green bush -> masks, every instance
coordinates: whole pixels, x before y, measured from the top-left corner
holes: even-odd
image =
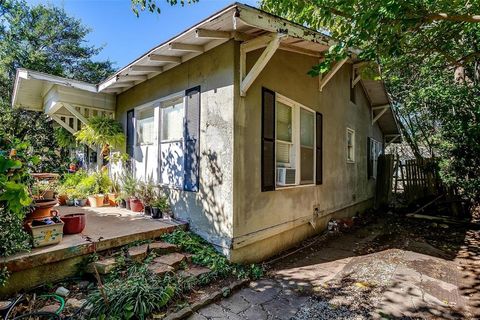
[[[173,297],[175,290],[172,286],[166,284],[158,277],[152,274],[146,270],[145,266],[136,266],[128,269],[128,275],[123,278],[117,278],[105,283],[103,287],[93,292],[88,298],[88,302],[92,307],[90,316],[96,319],[129,319],[133,318],[140,319],[145,319],[153,312],[165,306]]]
[[[229,275],[233,275],[240,279],[245,278],[250,278],[255,279],[260,278],[263,274],[263,267],[254,264],[250,265],[233,264],[229,262],[227,258],[215,250],[213,246],[195,234],[181,230],[177,230],[172,233],[166,234],[162,236],[162,239],[167,242],[178,245],[183,250],[189,253],[193,254],[192,261],[193,263],[207,267],[212,270],[211,276],[218,277],[224,277]]]

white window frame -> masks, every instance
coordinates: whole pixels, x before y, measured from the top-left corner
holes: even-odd
[[[157,105],[155,102],[151,102],[140,106],[135,108],[134,109],[134,115],[135,119],[134,124],[134,129],[135,133],[134,140],[134,145],[137,147],[153,145],[155,144],[157,139],[158,139],[158,134],[155,132],[159,129],[156,125],[157,121],[156,114],[156,110]],[[154,138],[152,142],[148,143],[139,143],[138,124],[139,118],[139,114],[148,109],[153,109],[154,113],[153,117],[154,129]]]
[[[355,138],[355,130],[348,127],[347,126],[346,132],[345,147],[346,155],[346,159],[347,163],[355,163],[355,147],[356,143]],[[350,133],[352,136],[352,156],[350,159],[349,155],[349,152],[348,137]]]
[[[295,180],[295,185],[287,186],[278,186],[275,179],[275,190],[279,190],[303,187],[315,186],[316,176],[316,154],[315,150],[316,146],[316,118],[315,116],[316,112],[312,109],[291,99],[276,92],[275,95],[276,99],[275,103],[279,102],[291,108],[292,108],[292,149],[294,149],[294,156],[289,159],[292,161],[293,158],[294,166],[291,162],[288,168],[296,169]],[[300,129],[300,112],[301,108],[312,113],[314,117],[313,128],[314,141],[313,142],[314,157],[313,166],[313,182],[308,184],[301,184],[301,163],[300,158],[301,152]],[[277,148],[276,146],[278,141],[285,143],[289,143],[281,140],[277,140],[277,114],[275,110],[275,177],[277,173],[277,168],[282,168],[285,166],[277,166]]]

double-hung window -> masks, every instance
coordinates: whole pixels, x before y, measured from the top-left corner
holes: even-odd
[[[277,187],[314,184],[315,182],[315,113],[306,107],[290,99],[276,93],[276,134],[275,145],[276,183]]]
[[[160,139],[161,168],[160,166],[161,175],[160,180],[162,184],[180,188],[183,186],[184,164],[184,148],[183,144],[184,134],[184,125],[185,113],[184,96],[165,101],[160,104],[160,126],[161,130]]]
[[[155,139],[154,118],[154,110],[153,106],[151,107],[147,107],[142,109],[138,111],[136,118],[137,140],[137,145],[144,145],[153,144]]]

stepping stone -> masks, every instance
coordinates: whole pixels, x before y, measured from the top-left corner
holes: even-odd
[[[149,248],[148,244],[128,248],[128,256],[132,259],[138,262],[140,262],[144,260],[147,256],[148,246]]]
[[[162,263],[152,263],[154,264],[150,264],[147,268],[149,271],[158,276],[162,276],[169,272],[173,272],[175,269],[172,267]]]
[[[190,266],[188,269],[179,271],[179,275],[182,277],[186,278],[191,277],[197,278],[205,274],[208,274],[211,270],[208,268],[200,266]]]
[[[180,249],[176,245],[164,242],[154,242],[149,244],[149,250],[155,253],[160,255],[177,252]]]
[[[115,267],[116,263],[115,258],[111,257],[113,258],[109,258],[90,263],[87,268],[87,272],[94,273],[95,273],[95,270],[93,266],[95,266],[99,274],[107,274],[111,272]]]
[[[165,255],[155,258],[154,261],[156,263],[161,263],[177,269],[181,263],[187,260],[187,258],[184,254],[176,253],[172,253]]]

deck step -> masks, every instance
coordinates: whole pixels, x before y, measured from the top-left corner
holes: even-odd
[[[160,256],[154,259],[154,263],[159,263],[167,265],[175,269],[179,269],[178,268],[183,262],[187,262],[189,261],[189,257],[187,255],[174,252],[176,253],[172,253],[165,255]]]
[[[192,265],[187,268],[188,269],[182,270],[181,269],[178,273],[180,277],[187,278],[198,278],[211,272],[211,269],[205,267],[194,265]]]
[[[172,244],[165,242],[154,242],[149,244],[149,249],[150,251],[155,253],[158,255],[162,255],[177,252],[179,251],[179,247],[173,244]]]
[[[110,257],[105,259],[96,261],[89,264],[87,268],[87,272],[94,273],[95,271],[94,266],[99,274],[104,275],[108,274],[109,273],[115,268],[116,264],[116,260],[114,257]]]

